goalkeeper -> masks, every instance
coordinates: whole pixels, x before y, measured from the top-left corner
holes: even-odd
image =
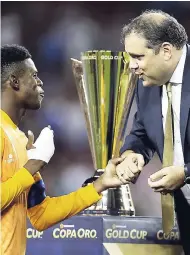
[[[18,126],[27,109],[36,110],[40,108],[44,95],[43,84],[38,76],[36,68],[27,49],[18,45],[6,45],[1,47],[1,123],[1,203],[1,254],[6,255],[24,255],[26,248],[26,218],[28,217],[33,227],[40,231],[44,230],[61,221],[74,215],[95,203],[101,198],[101,192],[108,188],[120,186],[122,183],[117,177],[115,169],[116,165],[121,162],[121,159],[116,159],[109,162],[103,175],[93,183],[67,195],[49,198],[45,193],[45,186],[39,172],[50,160],[54,153],[54,135],[52,130],[48,127],[44,128],[35,142],[33,134],[30,130],[27,138],[24,133],[20,131]]]

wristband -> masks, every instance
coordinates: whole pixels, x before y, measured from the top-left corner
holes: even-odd
[[[184,167],[185,178],[184,182],[186,183],[190,183],[190,168],[189,170],[187,164],[185,164]]]

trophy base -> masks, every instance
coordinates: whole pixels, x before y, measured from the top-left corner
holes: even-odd
[[[130,185],[122,185],[121,187],[117,188],[111,188],[103,192],[102,193],[102,198],[95,204],[94,204],[88,208],[79,213],[79,215],[100,215],[127,216],[135,216],[135,211],[130,191],[129,186]],[[104,171],[103,170],[100,170],[96,171],[94,176],[86,180],[82,186],[85,186],[91,183],[97,179]]]

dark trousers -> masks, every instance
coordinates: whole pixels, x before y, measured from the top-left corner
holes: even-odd
[[[180,235],[181,241],[184,251],[185,255],[190,255],[190,190],[188,186],[186,184],[182,189],[176,190],[174,193],[175,204],[175,208],[177,219]]]

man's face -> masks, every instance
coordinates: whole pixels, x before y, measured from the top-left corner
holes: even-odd
[[[147,48],[147,44],[145,39],[141,36],[134,33],[132,33],[125,38],[125,50],[130,56],[130,69],[138,75],[139,75],[140,80],[141,78],[143,82],[143,86],[148,86],[161,85],[165,83],[167,81],[168,77],[168,63],[166,60],[162,47],[161,48],[158,54],[155,54],[155,50]]]
[[[31,59],[26,59],[23,63],[23,74],[19,79],[19,92],[20,90],[19,96],[19,100],[25,109],[38,109],[41,107],[41,103],[43,99],[44,95],[44,91],[42,88],[43,84],[41,80],[38,78],[37,74],[37,70],[34,63]]]

